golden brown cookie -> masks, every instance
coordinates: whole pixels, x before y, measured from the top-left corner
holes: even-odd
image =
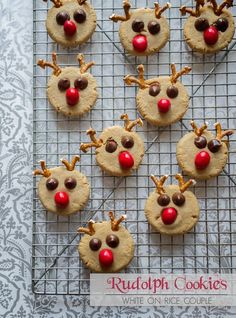
[[[140,136],[135,132],[131,131],[133,127],[138,124],[138,125],[142,126],[142,122],[140,118],[134,121],[130,121],[127,114],[123,114],[121,117],[125,122],[124,128],[120,126],[115,126],[107,128],[102,132],[98,139],[96,137],[96,132],[91,127],[87,132],[91,139],[91,143],[86,144],[82,143],[80,148],[83,152],[87,152],[87,148],[96,147],[96,159],[97,163],[101,168],[104,171],[113,176],[126,176],[130,175],[133,171],[137,169],[141,162],[144,155],[144,143]]]
[[[169,25],[167,19],[161,15],[166,9],[170,8],[170,4],[168,3],[162,7],[157,3],[158,2],[154,3],[155,7],[154,9],[148,8],[142,8],[130,11],[131,6],[128,0],[124,0],[123,5],[125,16],[121,16],[113,14],[110,19],[115,22],[121,21],[119,30],[119,34],[120,40],[124,48],[129,54],[137,56],[145,56],[153,54],[159,51],[167,42],[169,38]]]
[[[191,230],[198,221],[200,209],[196,196],[190,191],[186,191],[191,184],[195,184],[195,181],[191,179],[185,183],[180,173],[175,176],[180,185],[171,185],[164,187],[164,183],[168,176],[162,176],[159,181],[153,174],[151,177],[156,186],[156,190],[149,195],[145,205],[145,215],[149,223],[158,231],[162,234],[172,235],[183,234]]]
[[[180,167],[187,175],[192,177],[196,179],[200,179],[204,180],[209,179],[220,174],[227,162],[228,156],[228,146],[225,140],[221,140],[226,136],[230,136],[234,132],[231,130],[222,131],[220,123],[215,123],[216,131],[216,136],[207,130],[207,124],[204,124],[202,127],[198,128],[193,120],[191,124],[193,128],[193,132],[188,133],[182,137],[179,141],[177,145],[176,154],[178,163]]]
[[[62,113],[67,116],[81,116],[86,113],[89,112],[96,102],[98,96],[97,89],[97,84],[95,78],[89,73],[87,71],[95,62],[90,62],[86,64],[84,60],[84,56],[81,54],[78,55],[78,60],[81,67],[69,67],[61,68],[57,65],[56,58],[56,53],[52,53],[52,58],[53,62],[52,63],[42,60],[38,60],[38,65],[44,69],[47,66],[53,68],[53,73],[48,83],[47,92],[47,96],[50,103],[58,112]]]
[[[139,88],[136,98],[137,108],[142,117],[150,123],[157,126],[167,126],[181,119],[187,111],[189,103],[189,98],[188,93],[185,87],[178,79],[181,76],[190,72],[191,68],[186,66],[181,71],[177,72],[174,64],[171,64],[172,76],[162,76],[146,80],[144,78],[144,68],[142,64],[138,66],[139,77],[138,78],[128,75],[123,79],[127,85],[137,84]]]
[[[91,220],[88,224],[88,228],[79,228],[78,231],[86,234],[81,239],[78,248],[80,256],[85,265],[92,271],[101,273],[108,272],[117,272],[128,266],[134,255],[134,242],[130,232],[119,224],[127,217],[121,216],[117,221],[114,217],[113,213],[109,211],[109,214],[111,221],[106,221],[99,223],[95,223]]]
[[[55,42],[65,47],[75,47],[83,43],[87,42],[94,32],[96,27],[96,12],[89,3],[85,0],[50,0],[55,4],[48,12],[46,23],[46,27],[49,35]]]
[[[51,212],[55,213],[59,215],[69,215],[79,211],[84,207],[87,202],[89,198],[90,191],[90,187],[87,178],[81,173],[75,169],[76,162],[80,160],[79,156],[75,156],[70,164],[67,160],[63,159],[62,162],[64,166],[48,169],[46,166],[44,161],[40,161],[42,170],[35,170],[33,175],[43,175],[38,184],[38,192],[39,198],[41,202],[45,209]]]
[[[224,0],[219,6],[215,0],[208,0],[206,5],[205,0],[196,0],[196,9],[194,10],[185,6],[180,8],[182,15],[190,14],[190,16],[187,20],[184,26],[184,36],[187,43],[192,49],[201,53],[206,54],[210,54],[215,53],[225,48],[230,43],[233,38],[235,30],[234,22],[234,18],[230,12],[227,8],[233,6],[233,0]]]

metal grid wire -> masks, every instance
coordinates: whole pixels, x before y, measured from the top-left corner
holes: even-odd
[[[77,248],[80,238],[76,231],[79,226],[84,226],[91,217],[97,222],[108,218],[107,211],[114,210],[118,215],[126,213],[127,217],[126,226],[133,236],[136,246],[134,259],[125,272],[144,273],[202,273],[211,272],[234,273],[236,268],[236,237],[234,232],[236,219],[236,202],[235,195],[236,173],[235,169],[236,159],[236,141],[234,136],[230,138],[230,147],[229,162],[220,176],[209,181],[198,182],[194,190],[199,201],[201,209],[200,219],[194,230],[186,234],[173,237],[160,235],[149,226],[144,216],[144,205],[148,195],[154,188],[149,176],[153,174],[157,175],[170,174],[169,182],[175,182],[174,175],[179,171],[176,162],[176,143],[190,128],[189,124],[191,119],[195,119],[199,125],[206,119],[213,130],[213,123],[220,121],[224,129],[235,127],[236,110],[235,105],[236,63],[235,40],[224,50],[213,56],[200,56],[189,50],[183,39],[183,24],[186,18],[180,16],[178,8],[183,5],[193,6],[193,1],[173,0],[172,8],[165,13],[169,20],[171,31],[170,41],[161,52],[150,57],[134,57],[126,56],[119,41],[118,32],[119,24],[112,23],[108,18],[113,12],[122,13],[122,0],[95,0],[91,1],[97,13],[98,21],[96,32],[88,43],[76,49],[69,50],[59,47],[48,37],[45,27],[45,21],[50,3],[34,0],[34,165],[34,169],[38,168],[38,160],[45,159],[49,168],[59,165],[61,157],[70,158],[79,152],[79,143],[87,141],[86,131],[90,126],[96,128],[98,135],[106,127],[116,124],[123,124],[119,118],[122,113],[127,112],[132,120],[137,117],[135,102],[137,88],[124,86],[123,78],[127,73],[136,75],[136,65],[144,63],[147,78],[155,77],[159,74],[166,75],[170,73],[170,63],[176,63],[178,69],[188,65],[192,67],[192,73],[182,77],[191,97],[190,107],[183,120],[171,126],[159,129],[145,123],[143,128],[136,128],[144,140],[146,151],[142,165],[132,176],[124,178],[111,177],[101,172],[95,161],[95,156],[93,151],[81,155],[81,161],[78,167],[89,179],[91,186],[91,197],[89,203],[83,212],[67,217],[58,216],[43,210],[37,195],[37,181],[34,179],[33,216],[33,291],[39,294],[89,294],[89,270],[85,269],[78,255]],[[98,83],[100,96],[96,105],[90,113],[79,119],[69,119],[57,113],[49,104],[46,97],[46,86],[51,74],[51,69],[43,70],[36,66],[36,61],[40,58],[50,60],[52,51],[57,51],[59,66],[77,65],[76,56],[79,52],[85,53],[86,61],[94,60],[96,64],[91,70]],[[153,1],[132,0],[132,7],[153,6]],[[166,1],[159,1],[162,6]]]

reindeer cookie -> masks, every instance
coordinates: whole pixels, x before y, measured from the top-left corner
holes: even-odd
[[[124,128],[120,126],[116,126],[110,127],[104,130],[100,136],[98,140],[96,137],[96,132],[92,128],[87,131],[87,135],[89,135],[92,142],[87,144],[81,144],[80,148],[83,152],[87,152],[87,149],[91,147],[96,147],[96,160],[101,169],[113,176],[126,176],[131,174],[133,170],[137,169],[141,162],[144,155],[144,143],[140,136],[135,132],[132,131],[132,128],[136,125],[142,126],[142,121],[140,118],[134,121],[130,121],[127,114],[123,114],[120,118],[124,120]]]
[[[225,136],[229,136],[233,134],[233,131],[231,130],[222,131],[220,123],[215,123],[216,131],[216,136],[207,130],[207,124],[205,124],[201,127],[199,129],[193,120],[191,123],[193,130],[193,132],[188,133],[182,137],[178,143],[176,152],[177,158],[178,163],[182,170],[188,175],[196,179],[201,179],[205,180],[220,174],[227,162],[228,156],[228,149],[227,145],[226,140],[222,140]]]
[[[199,218],[199,213],[200,211],[197,199],[191,191],[186,191],[189,186],[196,183],[195,181],[191,179],[185,183],[183,178],[179,173],[175,177],[178,181],[179,185],[171,185],[164,187],[164,183],[168,177],[167,175],[163,176],[158,180],[153,174],[151,177],[156,186],[156,190],[150,194],[145,205],[145,215],[149,223],[158,231],[162,234],[174,235],[177,234],[183,234],[191,230],[197,222]]]
[[[153,54],[161,49],[167,42],[169,38],[169,25],[166,18],[161,15],[166,9],[170,8],[170,4],[168,3],[161,8],[158,3],[154,3],[155,7],[154,9],[148,8],[142,8],[134,10],[131,13],[130,10],[131,6],[128,0],[124,0],[123,5],[125,16],[121,16],[113,14],[110,19],[115,22],[121,21],[119,32],[120,40],[122,44],[125,49],[129,54],[138,56],[141,55],[149,55]]]
[[[86,234],[81,239],[78,248],[80,256],[85,265],[93,272],[117,272],[128,266],[134,255],[134,241],[129,231],[119,224],[127,217],[122,215],[117,221],[112,212],[109,212],[110,222],[106,221],[99,223],[95,223],[91,220],[88,224],[88,228],[79,228],[78,231]]]
[[[123,79],[127,85],[137,84],[139,88],[136,98],[137,108],[143,118],[153,125],[162,126],[167,126],[181,119],[184,115],[188,108],[189,102],[189,97],[186,89],[184,85],[178,81],[179,77],[190,72],[191,68],[186,66],[178,73],[174,64],[171,64],[172,76],[162,76],[147,80],[144,79],[144,69],[143,65],[138,65],[139,78],[128,75]]]
[[[96,12],[89,3],[85,0],[51,0],[54,5],[48,12],[46,23],[46,27],[49,35],[56,43],[60,44],[64,47],[75,47],[81,44],[86,42],[91,37],[95,30],[96,26]],[[48,0],[42,0],[46,2]]]
[[[53,73],[48,83],[47,92],[47,96],[50,103],[57,111],[62,113],[67,116],[81,116],[86,113],[89,112],[96,102],[98,96],[97,89],[97,84],[95,78],[89,73],[87,71],[95,62],[90,62],[86,64],[84,60],[84,56],[81,54],[78,55],[78,59],[80,66],[79,68],[75,67],[69,67],[61,68],[57,65],[56,58],[56,53],[52,53],[52,63],[43,60],[39,60],[37,64],[44,69],[46,67],[50,67],[53,69]]]
[[[182,6],[180,9],[182,15],[190,14],[190,16],[187,20],[184,26],[184,36],[187,43],[192,49],[201,53],[205,54],[209,54],[217,52],[225,48],[231,41],[234,35],[235,30],[234,23],[234,19],[231,13],[227,8],[233,6],[233,0],[225,0],[218,6],[216,0],[196,0],[196,8],[195,10]]]
[[[38,184],[38,192],[39,198],[44,207],[49,211],[61,215],[69,215],[76,212],[80,211],[84,207],[87,202],[89,198],[90,191],[90,187],[86,177],[81,173],[75,169],[76,162],[80,160],[80,156],[75,156],[70,164],[67,160],[63,159],[62,162],[64,166],[48,169],[46,166],[44,161],[40,162],[42,170],[35,170],[33,175],[43,175]]]

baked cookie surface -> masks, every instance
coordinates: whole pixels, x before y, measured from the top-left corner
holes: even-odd
[[[89,112],[96,102],[97,98],[98,98],[97,85],[95,78],[87,71],[94,63],[92,62],[86,64],[84,61],[84,58],[82,54],[78,54],[78,59],[81,67],[70,67],[60,68],[56,63],[56,56],[53,52],[53,63],[50,63],[43,60],[38,60],[38,65],[44,68],[47,66],[52,67],[54,70],[52,75],[48,82],[47,92],[47,96],[50,103],[59,113],[62,113],[66,116],[81,116]]]
[[[207,124],[204,124],[202,127],[198,128],[194,122],[191,122],[194,131],[186,134],[180,140],[177,145],[176,154],[178,163],[180,167],[187,175],[192,177],[196,179],[200,179],[204,180],[209,179],[220,174],[225,166],[227,162],[228,156],[228,148],[226,143],[222,139],[226,136],[233,134],[233,130],[222,131],[220,123],[215,124],[217,132],[215,136],[207,130]]]
[[[49,211],[57,214],[66,216],[72,214],[81,210],[86,204],[89,198],[90,191],[90,187],[87,178],[83,174],[78,171],[74,169],[76,161],[80,158],[77,156],[72,160],[72,164],[65,160],[63,160],[64,166],[48,169],[46,167],[44,161],[41,161],[42,170],[35,170],[34,173],[36,175],[42,175],[42,177],[38,183],[38,192],[39,198],[41,202],[45,209]]]
[[[75,47],[83,43],[87,42],[94,32],[96,28],[96,13],[92,6],[85,0],[59,0],[61,1],[54,0],[54,6],[48,12],[46,23],[46,27],[49,35],[55,42],[65,47]]]
[[[135,132],[132,131],[132,128],[136,125],[142,125],[141,119],[138,119],[132,122],[128,119],[127,113],[120,117],[125,120],[125,127],[117,126],[113,126],[105,129],[101,134],[98,140],[95,136],[96,132],[92,129],[88,130],[87,133],[91,137],[92,142],[88,144],[81,144],[80,148],[83,152],[87,152],[87,149],[91,147],[96,147],[96,159],[97,163],[101,168],[104,171],[113,176],[129,176],[132,172],[138,168],[141,162],[144,155],[144,143],[140,136]]]
[[[177,80],[181,75],[189,73],[192,69],[186,66],[179,72],[177,72],[174,64],[171,65],[172,72],[172,76],[162,76],[146,80],[143,78],[144,69],[143,65],[138,65],[139,78],[128,75],[124,78],[125,84],[130,85],[133,83],[138,84],[139,88],[137,93],[136,100],[138,110],[142,117],[151,124],[158,126],[167,126],[181,119],[188,109],[189,103],[189,96],[186,87],[181,82]]]
[[[132,237],[128,230],[119,223],[126,219],[124,215],[116,221],[113,214],[111,211],[109,214],[111,221],[104,221],[100,223],[89,222],[88,228],[79,228],[78,231],[86,234],[81,239],[78,248],[80,256],[86,267],[88,267],[91,271],[100,273],[109,272],[118,272],[128,266],[134,255],[134,242]]]
[[[157,52],[163,47],[164,47],[168,40],[170,31],[168,22],[166,18],[160,15],[167,9],[170,8],[170,4],[168,3],[161,8],[157,2],[154,9],[148,8],[142,8],[130,11],[130,5],[129,1],[124,1],[123,5],[125,13],[125,16],[119,16],[114,14],[109,18],[115,22],[121,21],[119,30],[119,34],[120,40],[124,48],[129,54],[137,56],[142,55],[146,56],[153,54]]]
[[[227,8],[233,5],[233,0],[230,6],[230,1],[225,1],[220,5],[218,6],[215,1],[208,1],[211,3],[207,5],[200,5],[201,1],[197,1],[196,10],[190,9],[185,7],[185,6],[180,9],[183,14],[189,13],[190,15],[185,23],[184,28],[184,36],[187,43],[193,50],[205,54],[212,54],[217,52],[225,48],[232,40],[234,35],[235,29],[234,17],[231,13]]]
[[[190,191],[185,191],[195,180],[190,180],[185,184],[181,175],[175,175],[179,180],[180,185],[169,185],[165,187],[163,185],[168,176],[163,176],[159,181],[156,177],[152,176],[152,178],[158,188],[149,195],[144,208],[145,214],[148,221],[156,230],[162,234],[172,235],[183,234],[191,230],[197,222],[199,218],[200,208],[196,196]]]

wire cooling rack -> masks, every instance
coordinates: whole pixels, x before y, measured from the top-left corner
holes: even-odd
[[[60,157],[70,158],[79,152],[80,141],[87,141],[86,131],[90,126],[96,128],[98,134],[106,127],[116,124],[122,124],[119,118],[122,113],[127,112],[132,120],[136,117],[135,95],[137,88],[124,86],[123,77],[127,74],[136,74],[136,65],[144,63],[146,77],[151,78],[159,74],[166,75],[170,73],[170,63],[177,63],[177,69],[187,65],[192,67],[192,73],[182,77],[191,97],[190,107],[183,120],[169,127],[158,129],[145,123],[143,129],[136,128],[144,140],[146,152],[142,164],[136,173],[126,178],[114,178],[102,173],[96,164],[94,152],[81,155],[81,161],[78,167],[89,179],[91,186],[91,197],[89,203],[83,212],[67,217],[57,216],[43,209],[37,195],[37,181],[34,179],[33,213],[33,291],[38,294],[72,294],[76,295],[89,293],[89,271],[84,268],[77,251],[80,236],[76,230],[79,226],[84,226],[91,217],[97,222],[108,218],[107,211],[114,210],[118,215],[126,213],[127,217],[126,226],[133,236],[136,246],[134,259],[125,271],[137,273],[201,273],[212,272],[233,273],[236,269],[236,237],[234,232],[236,227],[236,198],[235,194],[236,176],[236,141],[234,135],[230,139],[230,147],[229,162],[220,176],[209,181],[198,182],[194,190],[199,201],[201,208],[200,220],[193,231],[184,235],[172,237],[164,236],[157,233],[148,225],[144,216],[144,206],[147,195],[155,189],[149,177],[152,173],[156,175],[170,174],[169,182],[174,181],[173,177],[178,171],[175,154],[177,141],[189,130],[189,121],[194,118],[199,124],[207,120],[212,128],[215,121],[221,121],[223,128],[234,128],[236,123],[235,91],[236,79],[236,64],[235,39],[228,48],[213,56],[201,56],[193,53],[187,47],[183,39],[183,24],[186,18],[180,16],[178,8],[184,4],[191,6],[193,1],[172,1],[172,8],[164,13],[169,19],[171,31],[170,41],[161,52],[150,57],[133,58],[125,55],[118,37],[118,25],[107,19],[113,12],[122,13],[122,0],[93,0],[92,3],[96,10],[98,19],[97,29],[91,40],[80,48],[69,50],[59,47],[48,37],[45,27],[45,21],[50,3],[34,0],[34,130],[33,134],[34,150],[34,169],[38,168],[38,161],[44,158],[49,167],[60,165]],[[46,86],[51,73],[51,69],[41,70],[35,63],[40,57],[49,61],[54,50],[58,55],[58,63],[62,66],[77,65],[76,56],[79,52],[85,53],[86,61],[94,60],[96,64],[91,70],[98,83],[100,96],[94,109],[81,119],[69,119],[55,112],[48,102],[46,96]],[[132,7],[153,6],[153,1],[145,1],[131,0]],[[159,1],[162,6],[166,1]]]

